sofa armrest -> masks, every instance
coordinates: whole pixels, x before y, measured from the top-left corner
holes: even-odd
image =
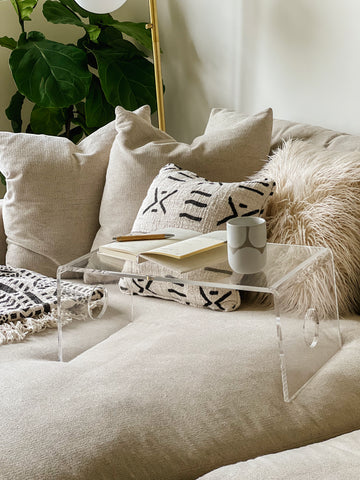
[[[3,218],[2,213],[3,201],[4,200],[0,199],[0,264],[5,264],[5,258],[7,246],[6,239],[6,237],[4,229]]]

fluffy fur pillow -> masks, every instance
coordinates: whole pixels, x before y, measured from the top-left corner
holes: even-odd
[[[329,151],[299,140],[289,141],[284,143],[263,168],[253,179],[268,177],[275,180],[277,187],[275,192],[267,204],[264,214],[267,221],[269,242],[329,247],[333,251],[340,313],[359,311],[360,301],[359,281],[360,271],[360,152],[351,152]],[[312,284],[308,294],[323,299],[323,283],[315,277],[308,279]],[[311,299],[303,298],[302,302],[311,304]],[[292,295],[296,302],[300,295]],[[291,287],[297,289],[295,284]]]

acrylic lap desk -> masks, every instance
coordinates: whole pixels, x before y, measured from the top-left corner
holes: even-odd
[[[242,276],[231,271],[227,264],[205,266],[207,282],[204,282],[204,269],[193,271],[192,280],[188,280],[185,275],[159,276],[151,277],[152,280],[174,283],[181,282],[196,285],[240,290],[241,296],[248,297],[254,302],[264,303],[272,309],[274,314],[274,329],[276,327],[284,401],[290,402],[307,383],[331,358],[341,347],[341,341],[333,260],[331,251],[325,248],[275,244],[268,244],[266,268],[260,273]],[[71,334],[72,325],[64,319],[71,308],[62,301],[66,281],[85,282],[92,285],[103,293],[100,299],[88,298],[88,327],[92,329],[92,343],[88,347],[101,341],[123,326],[107,319],[109,299],[108,294],[111,285],[117,296],[122,295],[116,285],[122,279],[150,279],[146,274],[142,276],[137,273],[122,272],[122,268],[104,265],[95,251],[58,268],[58,334],[59,344],[58,351],[60,360],[68,360],[77,353],[67,353],[66,331]],[[128,295],[128,309],[126,313],[128,321],[134,321],[133,295]],[[237,315],[233,311],[230,315]]]

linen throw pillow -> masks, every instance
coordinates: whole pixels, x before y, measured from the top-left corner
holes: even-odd
[[[181,168],[171,163],[162,168],[152,183],[138,213],[133,226],[133,231],[149,231],[169,227],[185,228],[205,233],[216,230],[224,230],[229,219],[241,216],[261,216],[268,197],[272,195],[275,183],[264,178],[264,180],[228,183],[209,181],[192,172]],[[120,284],[123,290],[146,296],[152,296],[173,300],[193,306],[206,307],[216,310],[232,311],[239,307],[241,302],[238,290],[216,289],[179,283],[174,284],[149,280],[143,281],[139,279],[133,281],[125,279]],[[147,262],[135,266],[128,261],[125,268],[133,273],[139,273],[148,275],[178,277],[177,273],[163,267]],[[205,281],[214,278],[214,274],[203,270],[201,278]],[[189,279],[198,278],[198,274],[190,272],[182,276]],[[220,267],[229,269],[227,262]]]
[[[342,315],[347,312],[359,312],[360,302],[359,280],[360,276],[360,152],[332,151],[298,140],[288,140],[271,158],[269,162],[253,179],[269,176],[276,181],[276,191],[267,204],[264,214],[267,221],[269,242],[329,247],[333,251],[338,298],[339,311]],[[305,311],[309,305],[317,305],[318,309],[324,310],[325,306],[320,304],[319,299],[323,299],[325,279],[316,274],[316,269],[314,274],[308,277],[309,286],[302,294],[302,304],[296,305],[289,303],[288,310],[299,309]],[[287,286],[289,293],[289,301],[299,299],[298,286],[295,281]],[[297,293],[291,296],[291,288]]]
[[[86,253],[90,250],[95,235],[99,227],[98,217],[110,150],[116,134],[114,121],[82,140],[77,146],[65,138],[19,133],[0,132],[0,170],[6,176],[7,190],[3,203],[3,216],[8,245],[6,257],[7,264],[36,271],[45,275],[55,276],[58,266]],[[144,122],[150,122],[150,115],[147,108],[133,113],[144,118]]]
[[[130,231],[140,206],[153,179],[162,167],[168,163],[175,163],[186,169],[194,170],[200,175],[215,181],[238,182],[243,180],[260,169],[269,152],[272,126],[272,110],[270,109],[253,116],[248,116],[234,127],[217,131],[195,138],[191,145],[179,142],[166,133],[159,130],[139,116],[127,111],[121,107],[117,107],[115,125],[118,132],[111,150],[104,191],[100,211],[100,228],[92,248],[109,242],[113,236]]]

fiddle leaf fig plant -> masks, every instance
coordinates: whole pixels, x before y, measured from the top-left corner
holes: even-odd
[[[25,127],[26,132],[65,136],[75,142],[112,120],[114,116],[114,107],[120,105],[129,110],[133,110],[144,104],[150,104],[152,111],[156,111],[156,96],[153,63],[148,59],[151,48],[151,36],[144,23],[122,22],[116,20],[109,14],[94,14],[86,11],[73,0],[45,0],[42,12],[47,21],[56,24],[69,24],[80,28],[80,35],[76,45],[56,42],[45,37],[40,31],[27,31],[25,27],[38,3],[38,0],[10,0],[17,15],[21,31],[18,39],[4,36],[0,38],[0,45],[10,50],[9,63],[16,89],[5,112],[11,122],[14,133],[22,131],[22,109],[25,101],[33,104],[29,125]]]

